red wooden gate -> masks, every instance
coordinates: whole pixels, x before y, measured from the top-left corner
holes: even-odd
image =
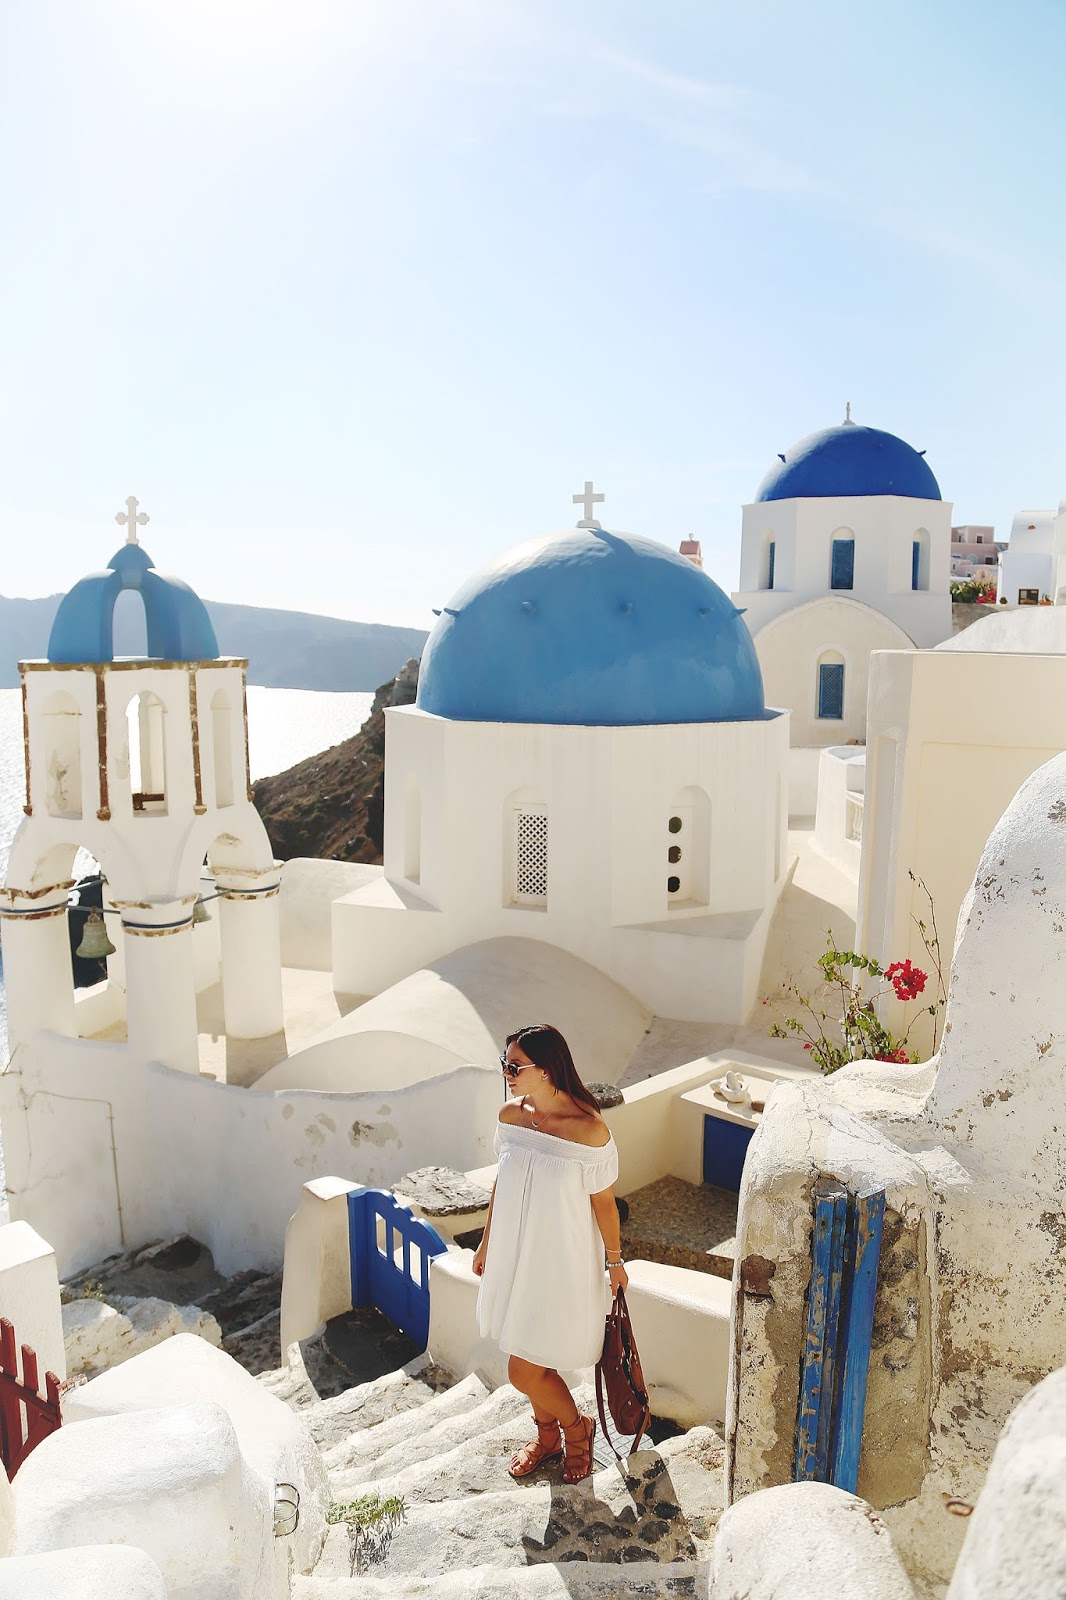
[[[59,1379],[51,1372],[45,1373],[45,1396],[40,1395],[36,1355],[30,1346],[21,1345],[23,1377],[19,1379],[15,1331],[10,1321],[0,1317],[0,1454],[9,1479],[13,1478],[18,1468],[39,1442],[61,1426],[60,1393]]]

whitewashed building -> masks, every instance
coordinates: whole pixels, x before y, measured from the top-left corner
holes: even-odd
[[[1009,544],[1002,555],[999,593],[1011,604],[1037,604],[1045,596],[1059,604],[1066,603],[1066,501],[1060,501],[1057,510],[1019,510],[1013,518]]]
[[[768,700],[791,709],[790,811],[798,816],[814,814],[819,751],[823,748],[865,742],[869,658],[873,650],[927,648],[950,636],[951,509],[923,455],[897,436],[850,421],[807,436],[778,457],[743,513],[740,586],[733,597],[753,634]]]

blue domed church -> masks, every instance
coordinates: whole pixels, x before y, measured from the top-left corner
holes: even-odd
[[[756,650],[741,610],[694,564],[648,539],[608,530],[587,519],[574,529],[519,545],[470,578],[441,609],[423,655],[417,704],[387,711],[384,875],[334,906],[334,983],[340,990],[373,995],[441,956],[482,941],[513,937],[544,941],[593,965],[625,987],[652,1013],[694,1020],[744,1020],[755,998],[768,925],[784,875],[788,714],[767,708]]]
[[[892,433],[853,422],[849,407],[844,422],[808,435],[777,454],[743,513],[740,586],[733,598],[752,635],[768,698],[791,709],[790,810],[794,815],[814,814],[820,751],[865,743],[869,662],[872,651],[929,648],[951,636],[950,573],[951,503],[944,500],[926,454]]]

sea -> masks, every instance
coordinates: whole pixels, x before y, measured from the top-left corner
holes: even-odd
[[[248,686],[249,753],[252,779],[281,772],[303,759],[335,745],[357,732],[370,713],[373,696],[370,692],[322,692]],[[12,840],[23,815],[24,780],[21,690],[0,688],[0,882],[5,875]],[[0,1064],[7,1058],[6,1013],[2,966],[0,960]]]

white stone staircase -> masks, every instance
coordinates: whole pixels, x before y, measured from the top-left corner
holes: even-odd
[[[348,1502],[368,1492],[404,1497],[407,1519],[394,1533],[386,1562],[352,1578],[346,1526],[334,1525],[314,1574],[293,1580],[293,1600],[433,1596],[435,1600],[597,1600],[630,1595],[704,1598],[709,1592],[709,1555],[723,1505],[724,1447],[716,1432],[704,1426],[642,1449],[621,1467],[598,1435],[594,1477],[574,1487],[563,1484],[561,1466],[550,1466],[518,1484],[506,1473],[511,1455],[532,1433],[528,1402],[508,1386],[491,1391],[474,1375],[442,1390],[401,1371],[301,1410],[323,1452],[335,1501]],[[595,1412],[594,1397],[587,1385],[576,1394],[583,1410]]]

